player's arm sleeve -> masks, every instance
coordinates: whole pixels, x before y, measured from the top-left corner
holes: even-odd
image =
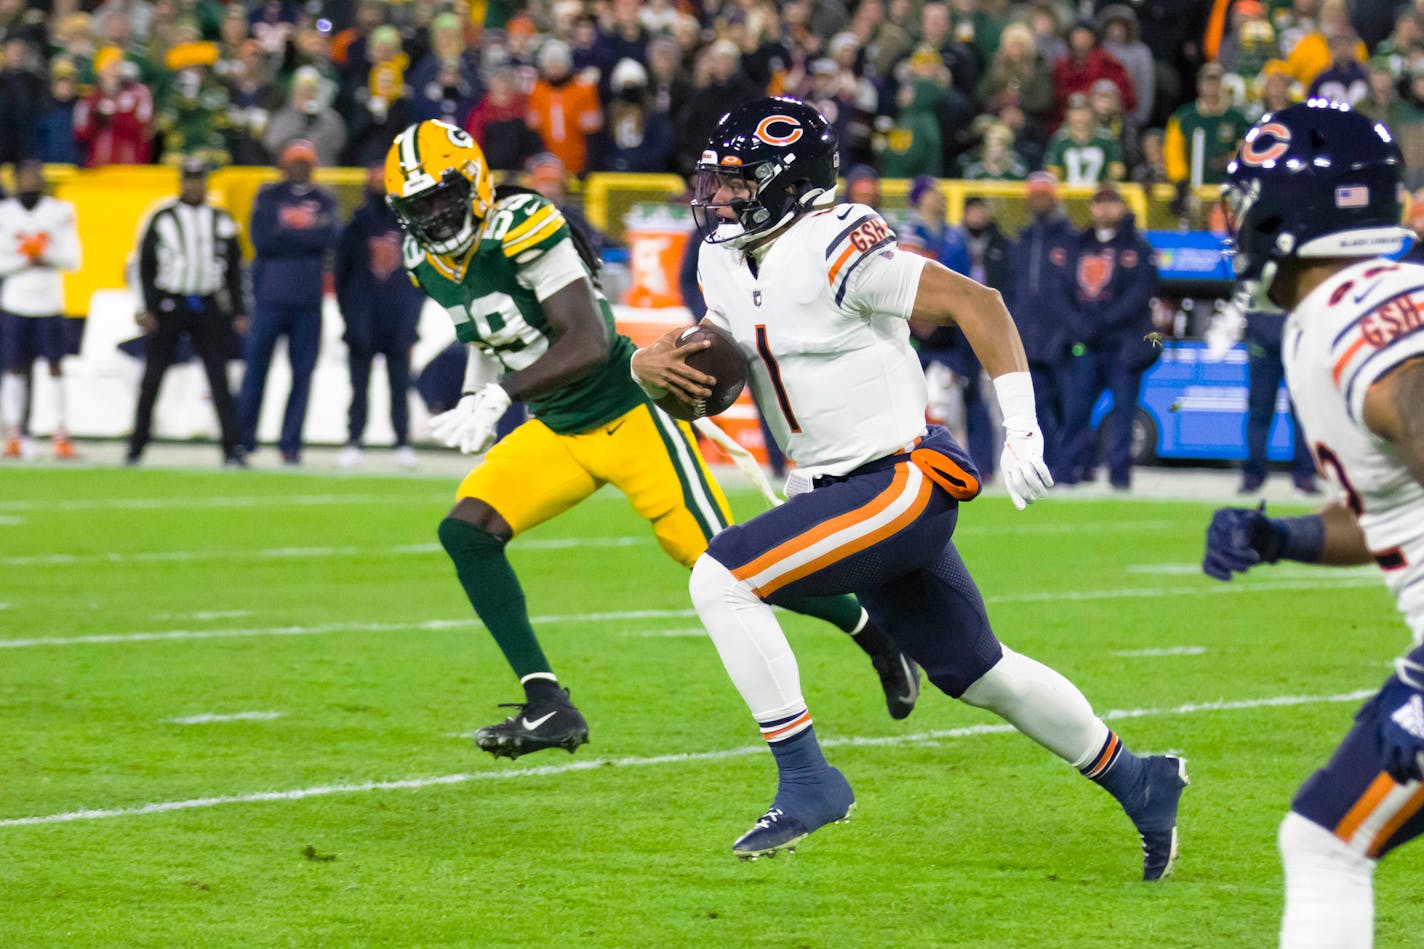
[[[82,261],[81,246],[78,233],[76,213],[72,207],[66,207],[56,224],[51,244],[45,255],[46,262],[55,269],[65,272],[72,272],[80,269]]]
[[[908,319],[913,308],[921,271],[927,258],[899,250],[893,232],[878,214],[865,206],[853,206],[847,225],[830,240],[825,251],[826,278],[837,307],[862,316],[886,315]]]
[[[589,276],[587,269],[569,238],[556,242],[539,252],[532,261],[521,266],[518,272],[518,281],[534,292],[537,298],[542,302],[547,300],[560,290],[578,280]]]
[[[1332,377],[1345,401],[1347,412],[1354,421],[1363,424],[1365,398],[1371,386],[1409,362],[1424,356],[1424,325],[1418,326],[1379,346],[1373,343],[1379,336],[1364,329],[1373,312],[1354,323],[1339,336],[1332,350]]]
[[[501,247],[506,257],[512,259],[522,270],[560,243],[568,244],[572,251],[572,236],[567,221],[557,207],[545,201],[539,201],[535,207],[512,224],[501,239]]]

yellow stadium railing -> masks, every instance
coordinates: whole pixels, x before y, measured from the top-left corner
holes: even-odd
[[[133,253],[141,221],[154,206],[178,193],[178,177],[175,169],[157,166],[112,166],[96,169],[77,169],[71,166],[47,166],[46,175],[52,192],[76,204],[85,263],[80,272],[66,276],[66,312],[82,316],[94,291],[124,287],[127,282],[126,266]],[[625,221],[636,205],[652,203],[685,207],[689,189],[685,180],[678,175],[594,173],[571,188],[571,200],[581,202],[589,222],[619,242],[626,236]],[[1027,222],[1029,216],[1022,182],[983,182],[946,179],[940,182],[947,199],[947,220],[958,223],[966,199],[976,195],[988,200],[1003,231],[1012,235]],[[245,232],[253,201],[261,186],[280,177],[273,168],[235,167],[215,170],[210,177],[211,199],[230,211],[243,229],[244,251],[252,253]],[[1170,210],[1174,189],[1163,184],[1149,192],[1134,184],[1123,184],[1120,190],[1142,227],[1175,228],[1182,223]],[[336,193],[344,219],[362,199],[366,170],[354,168],[325,168],[317,171],[316,180]],[[1092,187],[1060,187],[1060,198],[1072,221],[1086,226]],[[882,183],[881,209],[892,217],[906,209],[909,181],[886,178]],[[1216,188],[1201,188],[1187,223],[1196,228],[1206,227],[1216,199]],[[7,172],[0,182],[13,184]]]

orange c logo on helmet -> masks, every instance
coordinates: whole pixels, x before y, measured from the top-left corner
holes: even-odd
[[[1260,166],[1280,158],[1290,149],[1291,133],[1288,128],[1277,122],[1270,122],[1251,131],[1246,137],[1242,145],[1240,155],[1242,163],[1248,166]],[[1261,139],[1266,139],[1266,143],[1262,143]]]
[[[759,124],[754,133],[757,138],[771,145],[782,146],[794,143],[803,135],[801,124],[796,118],[783,114],[776,114],[764,118]],[[784,135],[773,135],[770,127],[779,123],[790,127],[790,132]]]

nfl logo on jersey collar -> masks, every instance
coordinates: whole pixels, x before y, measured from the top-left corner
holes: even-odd
[[[762,294],[760,289],[754,289],[752,295],[753,302],[756,307],[760,307],[762,304]]]

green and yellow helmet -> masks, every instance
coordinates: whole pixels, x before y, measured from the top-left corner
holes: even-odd
[[[385,162],[385,184],[388,203],[407,232],[428,252],[440,255],[457,255],[468,250],[482,221],[493,203],[493,182],[483,150],[466,131],[442,121],[428,120],[411,125],[395,137]]]

